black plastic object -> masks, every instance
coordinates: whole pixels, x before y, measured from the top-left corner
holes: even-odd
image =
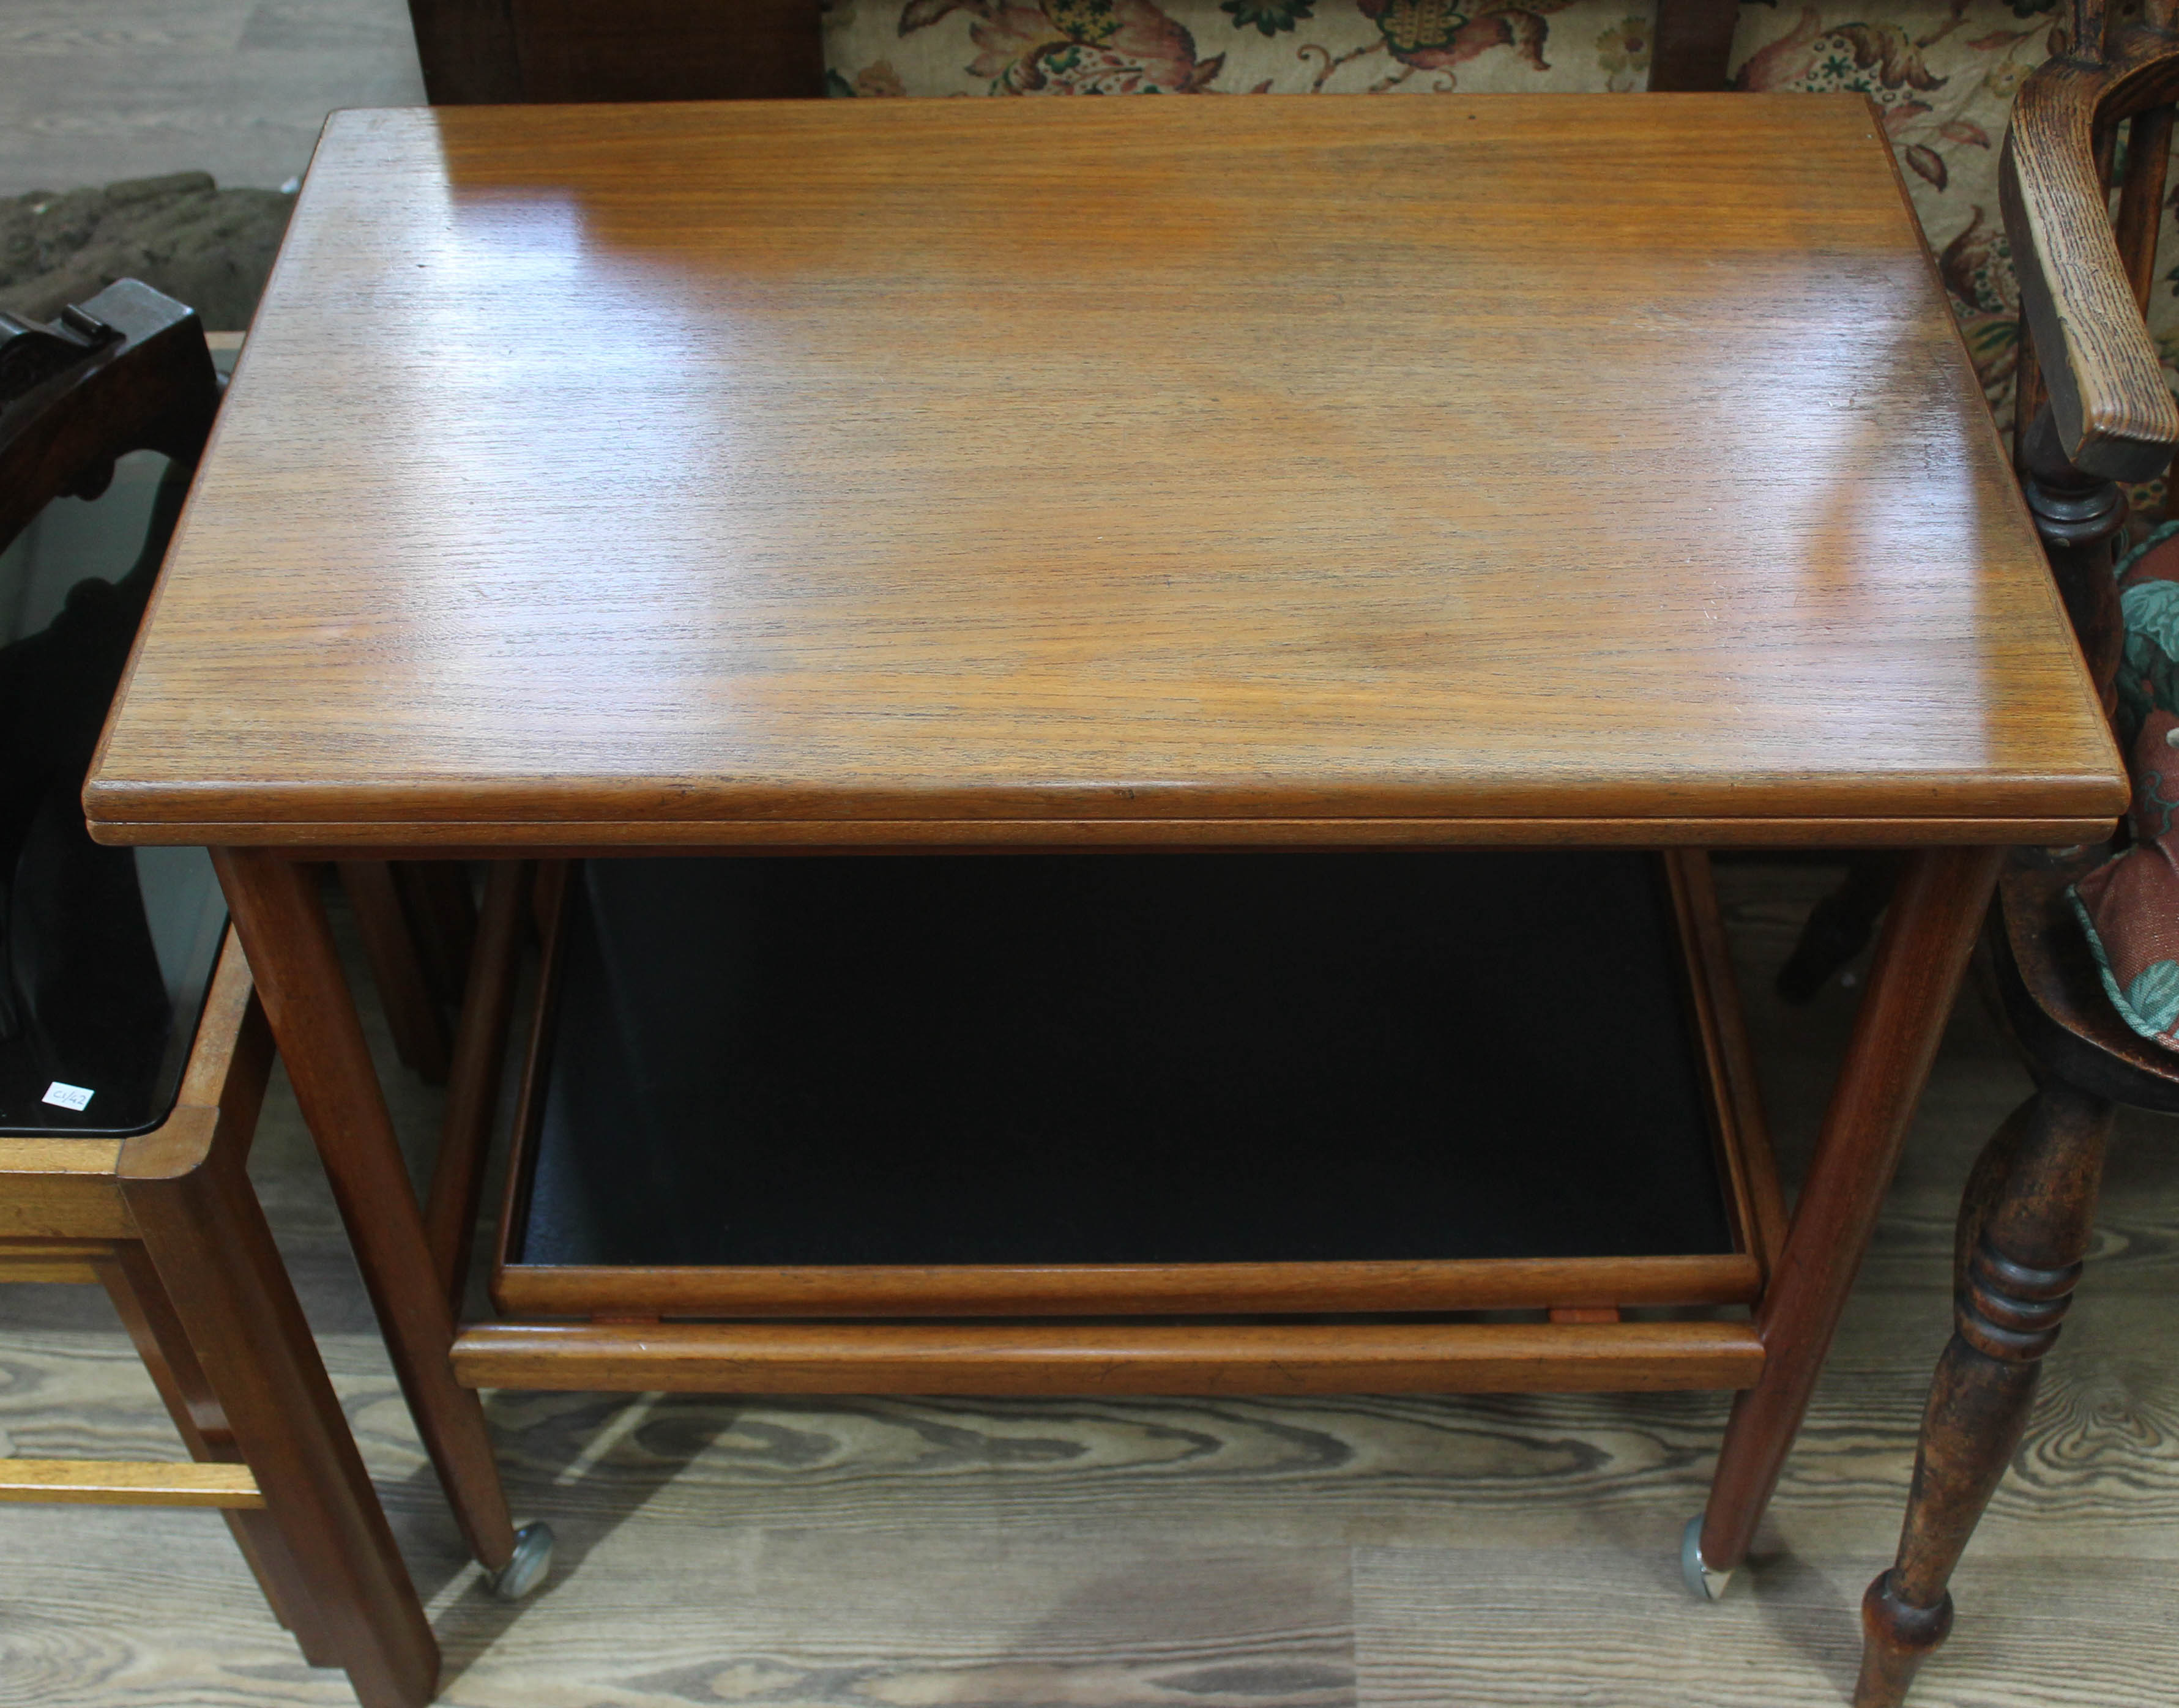
[[[513,1262],[539,1265],[919,1264],[1348,1260],[1722,1253],[1732,1250],[1668,895],[1655,856],[1613,853],[632,859],[585,862],[571,886],[544,1104]]]
[[[134,567],[115,581],[41,575],[20,550],[0,564],[0,1134],[107,1136],[146,1130],[171,1111],[225,924],[225,909],[209,859],[200,850],[102,848],[90,840],[79,801],[85,773],[187,484],[187,469],[161,483],[143,550]]]

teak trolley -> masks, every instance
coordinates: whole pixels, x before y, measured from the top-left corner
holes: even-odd
[[[2124,777],[1936,277],[1868,106],[1847,97],[1562,96],[1385,101],[732,103],[338,114],[321,143],[85,799],[102,840],[210,846],[427,1445],[487,1567],[516,1546],[473,1384],[926,1390],[1720,1386],[1740,1388],[1690,1573],[1706,1589],[1742,1559],[1814,1386],[1986,905],[2000,848],[2099,837],[2127,801]],[[324,918],[313,862],[368,857],[490,860],[501,962],[519,936],[523,861],[541,862],[554,954],[497,1294],[513,1319],[458,1329],[451,1300],[479,1129],[459,1122],[427,1216],[410,1189]],[[1782,1229],[1697,850],[1757,846],[1909,850],[1816,1154]],[[638,917],[689,856],[710,942],[746,944],[669,990],[662,1026],[741,1005],[663,1079],[569,1043],[552,1017],[598,999],[598,919],[656,972],[686,933]],[[1427,977],[1397,952],[1417,872],[1488,928],[1532,851],[1608,872],[1651,944],[1621,1006],[1582,954],[1622,936],[1539,919],[1527,956],[1448,933]],[[1519,1008],[1565,1065],[1519,1087],[1565,1154],[1562,1201],[1518,1216],[1368,1137],[1496,1109],[1464,1153],[1477,1178],[1528,1143],[1510,1076],[1472,1051],[1454,1095],[1419,1034],[1501,1032]],[[1682,1117],[1627,1123],[1689,1187],[1671,1218],[1599,1215],[1613,1135],[1579,1111],[1585,1063],[1664,1109],[1614,1027],[1663,1036]],[[686,1120],[614,1137],[628,1084],[736,1133],[800,1111],[724,1173]],[[1029,1145],[1021,1087],[980,1098],[973,1041],[1074,1017],[985,1065],[1051,1060]],[[480,1111],[508,1001],[476,970],[456,1104]],[[1229,1104],[1272,1138],[1252,1153],[1161,1036],[1197,1030],[1197,1062],[1258,1058]],[[1230,998],[1145,1017],[1114,992],[1177,989],[1224,965]],[[1012,933],[1035,990],[998,999],[1010,950],[993,918],[1058,923]],[[991,909],[915,901],[980,863]],[[1313,888],[1240,930],[1234,907],[1314,869]],[[1079,1170],[1088,1110],[1132,1193]],[[1287,1236],[1309,1191],[1344,1206],[1315,1246]],[[1432,1202],[1476,1212],[1442,1242],[1402,1232]],[[1131,1081],[1100,1066],[1090,1036],[1159,1065]],[[765,1080],[674,1076],[725,1049]],[[1068,933],[1084,917],[1161,919],[1159,929]],[[975,1164],[946,1191],[946,1121]],[[1323,878],[1336,858],[1407,878]]]

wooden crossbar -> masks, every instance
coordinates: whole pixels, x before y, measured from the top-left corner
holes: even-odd
[[[0,1458],[0,1502],[253,1508],[266,1503],[250,1470],[245,1465],[222,1463],[127,1461]]]

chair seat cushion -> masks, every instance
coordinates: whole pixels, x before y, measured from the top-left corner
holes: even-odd
[[[2131,846],[2081,879],[2069,895],[2091,944],[2106,993],[2126,1022],[2136,1033],[2179,1051],[2179,524],[2167,523],[2120,561],[2118,572],[2127,643],[2117,679],[2119,734],[2128,747],[2134,793],[2129,823]]]

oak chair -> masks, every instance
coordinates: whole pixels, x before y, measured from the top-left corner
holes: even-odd
[[[1857,1708],[1893,1708],[1952,1623],[1949,1578],[2023,1436],[2044,1357],[2057,1338],[2090,1236],[2106,1141],[2119,1103],[2179,1114],[2179,1058],[2128,1030],[2110,1003],[2065,892],[2113,851],[2100,845],[2017,852],[2003,870],[1988,939],[1995,988],[2036,1081],[2036,1092],[2004,1123],[1974,1166],[1961,1209],[1956,1253],[1955,1332],[1939,1362],[1928,1404],[1898,1555],[1863,1598],[1865,1648]],[[2001,199],[2024,304],[2016,463],[2059,587],[2109,713],[2124,638],[2111,556],[2127,512],[2121,482],[2146,481],[2163,471],[2179,441],[2179,416],[2145,326],[2179,79],[2179,7],[2160,0],[2106,19],[2103,0],[2077,0],[2064,41],[2020,90],[2002,159]],[[2115,226],[2107,211],[2114,177],[2120,178]],[[2114,172],[2122,129],[2126,163]]]
[[[209,861],[192,850],[137,858],[90,842],[77,799],[91,753],[219,396],[203,331],[190,311],[140,284],[124,281],[45,326],[0,317],[0,549],[52,491],[96,493],[111,477],[114,457],[141,446],[171,457],[140,561],[118,583],[80,580],[50,618],[35,578],[13,588],[7,628],[31,630],[0,651],[0,872],[9,901],[0,947],[0,1281],[101,1284],[113,1300],[191,1454],[188,1463],[0,1459],[0,1500],[214,1508],[222,1511],[274,1612],[313,1665],[342,1667],[371,1708],[413,1708],[435,1694],[438,1651],[244,1169],[274,1052],[241,950],[230,937]]]

